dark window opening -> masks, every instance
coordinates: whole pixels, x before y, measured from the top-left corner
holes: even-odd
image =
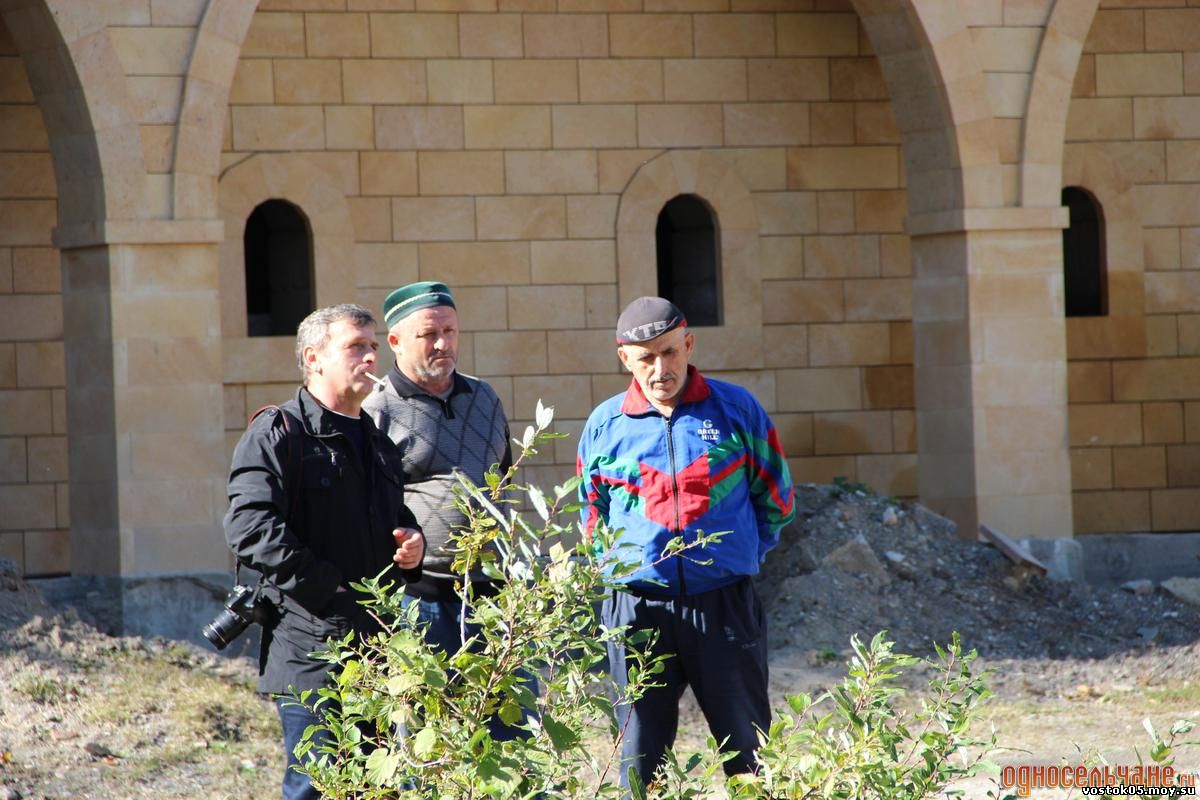
[[[1064,278],[1065,312],[1067,317],[1106,316],[1108,310],[1105,226],[1102,206],[1091,192],[1080,187],[1065,187],[1062,192],[1062,204],[1069,209],[1070,226],[1063,231]]]
[[[721,290],[718,233],[714,214],[706,202],[695,195],[677,195],[664,206],[658,217],[656,229],[658,294],[679,306],[691,326],[715,326],[721,324]]]
[[[269,200],[257,206],[246,222],[244,241],[248,336],[268,336],[295,335],[298,325],[314,307],[312,250],[311,235],[307,220],[299,207],[282,200]]]

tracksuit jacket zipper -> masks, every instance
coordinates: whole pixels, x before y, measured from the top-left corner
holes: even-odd
[[[679,493],[675,460],[675,453],[673,443],[673,416],[671,417],[663,417],[666,431],[668,458],[668,467],[670,471],[671,477],[675,522],[675,534],[679,536],[683,535],[679,509]],[[682,557],[675,555],[679,580],[679,596],[686,596],[686,584]]]

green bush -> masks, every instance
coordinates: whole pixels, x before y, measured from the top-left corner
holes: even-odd
[[[474,597],[464,580],[464,597],[481,632],[471,647],[446,656],[428,647],[394,587],[373,579],[358,587],[385,630],[362,643],[334,642],[323,657],[339,666],[336,685],[300,699],[321,712],[333,743],[317,747],[310,738],[297,749],[314,784],[329,798],[612,798],[619,797],[620,741],[613,704],[633,702],[653,682],[662,662],[634,655],[627,692],[617,698],[603,669],[607,640],[622,637],[637,650],[648,636],[603,628],[596,613],[600,601],[613,585],[605,567],[624,575],[635,566],[621,563],[612,531],[598,530],[595,541],[583,542],[577,526],[577,479],[546,492],[518,482],[522,462],[557,434],[547,433],[554,414],[539,403],[535,425],[525,431],[516,465],[505,475],[489,474],[485,488],[464,483],[460,501],[471,523],[458,537],[455,570],[465,575],[475,567],[501,583],[495,595]],[[757,773],[725,779],[717,741],[687,759],[673,754],[648,788],[634,780],[633,796],[663,800],[725,796],[731,798],[922,798],[937,794],[949,781],[970,774],[980,762],[960,757],[966,747],[991,744],[971,739],[968,727],[988,693],[956,639],[939,655],[926,697],[911,715],[898,711],[899,676],[918,659],[895,654],[882,633],[867,646],[855,640],[846,680],[822,697],[792,696],[763,736]],[[493,716],[524,727],[527,735],[514,741],[494,741],[485,722]],[[665,553],[700,559],[712,536],[686,547],[675,541]],[[537,675],[537,687],[525,681],[528,674]]]

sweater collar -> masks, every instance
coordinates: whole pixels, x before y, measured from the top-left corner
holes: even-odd
[[[694,365],[687,365],[687,381],[677,406],[701,401],[707,399],[711,394],[711,390],[707,382]],[[646,397],[636,379],[632,379],[622,401],[620,412],[628,415],[635,416],[643,415],[656,410]]]
[[[388,379],[393,389],[399,397],[410,397],[422,395],[441,400],[438,396],[421,387],[402,373],[397,366],[393,365],[388,374]],[[473,391],[468,381],[459,374],[456,369],[453,375],[453,386],[447,400],[461,393],[469,393]]]

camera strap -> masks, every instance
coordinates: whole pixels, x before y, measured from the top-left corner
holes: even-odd
[[[261,407],[251,415],[250,422],[266,411],[272,409],[276,411],[284,429],[287,454],[286,466],[284,464],[284,486],[288,499],[288,508],[285,521],[290,522],[296,513],[300,492],[303,450],[301,424],[283,406],[271,404]]]
[[[250,417],[248,424],[252,423],[259,415],[269,410],[275,410],[284,429],[284,436],[287,455],[283,470],[284,487],[288,500],[288,509],[284,522],[290,522],[295,515],[298,506],[301,483],[303,442],[302,441],[302,425],[294,416],[280,405],[270,404],[257,409]],[[235,584],[240,585],[240,560],[235,559]],[[261,592],[265,579],[261,574],[255,592]]]

